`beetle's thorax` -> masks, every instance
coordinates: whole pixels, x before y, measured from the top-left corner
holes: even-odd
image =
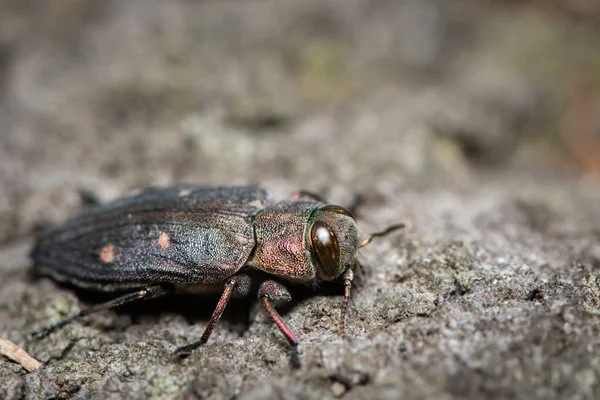
[[[264,209],[254,218],[254,228],[256,240],[256,248],[250,263],[253,267],[288,280],[311,284],[324,280],[332,280],[341,275],[345,270],[353,265],[358,247],[358,238],[355,220],[350,216],[340,214],[327,209],[332,207],[319,202],[309,201],[284,201]],[[330,267],[325,273],[311,241],[311,233],[322,233],[317,230],[323,226],[329,228],[326,235],[330,232],[333,243],[338,250],[334,258],[336,266],[332,272]]]

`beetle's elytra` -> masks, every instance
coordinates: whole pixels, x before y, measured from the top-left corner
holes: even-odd
[[[206,342],[231,296],[248,296],[250,289],[252,272],[259,270],[273,277],[260,284],[258,295],[266,310],[292,346],[292,362],[297,364],[297,340],[274,309],[278,304],[290,300],[290,295],[282,282],[291,281],[315,287],[322,281],[343,280],[345,287],[340,323],[340,333],[344,336],[344,318],[349,299],[357,250],[376,236],[380,236],[404,225],[395,225],[382,232],[369,235],[363,242],[359,241],[355,219],[350,211],[343,207],[327,204],[316,196],[301,192],[294,199],[274,203],[263,189],[252,187],[209,187],[181,185],[175,187],[146,189],[140,193],[91,208],[86,212],[42,233],[31,252],[35,272],[81,287],[106,291],[130,291],[123,296],[104,304],[97,305],[34,333],[35,337],[39,338],[77,318],[95,311],[137,300],[152,298],[180,292],[205,292],[219,290],[222,295],[201,339],[175,351],[179,354],[185,354]]]

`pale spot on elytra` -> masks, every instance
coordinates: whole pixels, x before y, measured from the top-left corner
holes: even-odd
[[[189,189],[182,189],[178,192],[178,196],[180,197],[184,197],[190,194],[191,192],[191,190]]]
[[[111,243],[110,243],[106,245],[100,250],[99,256],[100,260],[104,263],[111,263],[115,261],[116,257],[116,247]]]
[[[159,237],[158,239],[158,243],[161,248],[161,249],[165,250],[169,248],[171,244],[171,238],[170,234],[166,232],[162,232]]]

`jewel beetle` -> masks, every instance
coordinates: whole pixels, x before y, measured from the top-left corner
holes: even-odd
[[[41,338],[72,321],[94,312],[134,301],[181,293],[221,292],[221,296],[201,338],[176,350],[176,354],[185,355],[206,342],[232,296],[244,297],[250,295],[253,272],[262,271],[263,280],[258,287],[258,298],[271,318],[290,343],[292,364],[299,365],[298,340],[274,308],[292,299],[284,283],[295,282],[316,288],[320,282],[340,280],[345,286],[340,319],[340,334],[344,336],[344,323],[350,295],[357,250],[371,241],[373,237],[385,235],[405,225],[399,224],[369,235],[361,243],[358,236],[355,218],[349,209],[327,203],[317,195],[299,191],[292,200],[274,202],[265,190],[255,187],[211,187],[188,185],[180,185],[165,188],[150,188],[133,195],[92,207],[85,212],[41,233],[31,252],[35,273],[86,289],[93,289],[122,294],[113,300],[90,307],[33,333],[34,338]]]

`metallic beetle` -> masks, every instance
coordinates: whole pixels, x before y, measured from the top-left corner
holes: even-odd
[[[201,339],[177,349],[175,353],[184,355],[206,342],[232,296],[247,296],[251,288],[251,276],[258,270],[270,276],[259,285],[258,297],[273,320],[292,346],[292,363],[298,365],[298,341],[274,308],[292,298],[281,281],[296,282],[315,287],[322,281],[343,280],[345,290],[340,319],[340,333],[344,336],[344,319],[349,299],[357,251],[374,237],[384,235],[404,225],[395,225],[382,232],[371,234],[363,242],[359,241],[355,219],[349,210],[340,206],[326,204],[317,196],[304,192],[297,193],[295,199],[273,203],[265,190],[253,187],[209,187],[181,185],[175,187],[146,189],[138,194],[93,207],[86,212],[42,233],[38,238],[31,253],[35,272],[80,287],[127,294],[105,303],[91,307],[34,333],[34,337],[41,338],[59,327],[90,313],[134,301],[177,293],[222,292],[221,297]]]

